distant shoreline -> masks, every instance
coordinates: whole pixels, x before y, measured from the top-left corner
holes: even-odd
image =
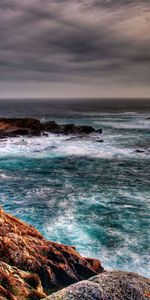
[[[43,124],[40,120],[33,118],[0,118],[0,138],[12,137],[23,136],[38,136],[45,135],[49,132],[56,134],[64,134],[66,135],[71,134],[75,134],[86,135],[94,132],[95,133],[101,134],[102,133],[102,129],[97,129],[97,131],[94,127],[85,125],[79,126],[72,124],[68,124],[64,125],[64,124],[59,125],[54,121],[43,122]]]

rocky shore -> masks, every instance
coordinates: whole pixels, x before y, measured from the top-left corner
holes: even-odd
[[[82,257],[76,250],[75,247],[68,246],[48,241],[34,228],[0,209],[0,300],[37,300],[41,299],[50,300],[78,300],[82,299],[93,300],[148,300],[150,297],[150,280],[133,273],[129,273],[120,271],[104,271],[104,270],[99,260]]]
[[[2,210],[0,210],[0,299],[19,299],[40,299],[49,294],[71,284],[91,277],[103,271],[100,261],[93,259],[84,258],[78,253],[74,247],[72,247],[56,243],[45,240],[41,234],[36,229],[29,225],[6,213]]]
[[[137,274],[128,272],[118,271],[106,271],[101,274],[94,277],[88,280],[72,285],[65,289],[53,294],[44,300],[146,300],[150,299],[150,280],[143,277]]]
[[[102,130],[100,129],[97,130],[91,126],[79,126],[72,124],[60,125],[55,122],[56,121],[41,122],[37,119],[31,118],[0,118],[0,138],[12,137],[23,136],[37,136],[46,135],[47,133],[62,134],[69,135],[67,134],[71,134],[78,135],[76,134],[83,135],[93,133],[102,133]]]

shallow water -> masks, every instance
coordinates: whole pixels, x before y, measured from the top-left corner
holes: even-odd
[[[51,240],[75,246],[83,255],[100,258],[105,268],[121,269],[139,272],[144,275],[150,276],[149,252],[150,238],[149,240],[150,222],[149,216],[150,208],[150,128],[149,112],[147,111],[141,113],[132,111],[128,112],[86,111],[82,110],[74,112],[58,113],[51,115],[51,110],[44,115],[45,108],[41,113],[41,119],[54,119],[60,123],[71,123],[91,125],[104,130],[102,135],[94,134],[87,137],[79,137],[55,135],[51,134],[47,137],[33,138],[13,138],[0,141],[0,203],[6,210],[37,227],[45,237]],[[40,112],[35,110],[33,115],[40,118]],[[100,139],[104,139],[103,143],[96,142]],[[144,150],[138,154],[135,150]],[[28,115],[25,109],[23,115]],[[11,111],[9,106],[9,117]],[[22,115],[19,110],[18,115]],[[5,107],[5,115],[7,111]]]

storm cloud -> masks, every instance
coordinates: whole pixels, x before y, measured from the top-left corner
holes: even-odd
[[[54,84],[58,83],[68,85],[76,84],[93,85],[93,87],[106,86],[108,84],[115,87],[128,86],[141,87],[142,90],[148,90],[150,82],[150,1],[100,0],[29,0],[0,0],[0,77],[1,87],[8,83],[15,84],[19,82],[23,83],[35,81],[39,84],[46,83]]]

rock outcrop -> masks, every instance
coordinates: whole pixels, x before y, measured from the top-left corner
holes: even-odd
[[[119,271],[108,271],[101,274],[90,279],[70,286],[58,292],[53,294],[44,300],[146,300],[150,299],[150,280],[139,275],[134,273]]]
[[[39,136],[43,134],[45,134],[45,132],[50,132],[56,134],[66,134],[64,135],[73,134],[79,134],[81,135],[88,134],[96,132],[98,133],[102,133],[101,129],[96,130],[91,126],[78,126],[73,124],[61,125],[57,124],[55,121],[51,121],[43,123],[42,124],[39,120],[32,118],[0,118],[0,138],[10,137],[23,136]]]
[[[41,134],[42,126],[41,122],[39,120],[31,118],[15,118],[17,119],[11,118],[0,118],[0,137],[13,137],[21,135],[21,136],[28,135],[39,135]]]
[[[46,297],[46,295],[43,290],[40,279],[39,278],[36,274],[34,274],[27,272],[22,271],[15,267],[13,267],[3,262],[0,262],[0,299],[11,300],[22,300],[26,299],[30,300],[35,299],[41,299],[45,297]]]
[[[95,132],[102,133],[102,130],[100,129],[96,130],[91,126],[79,126],[72,124],[63,125],[59,125],[54,121],[51,121],[43,123],[44,129],[46,131],[53,132],[51,133],[63,134],[67,134],[65,135],[72,134],[89,134]]]
[[[82,257],[73,247],[52,242],[45,240],[41,234],[34,228],[0,209],[0,300],[39,300],[44,298],[46,300],[150,300],[150,280],[134,273],[119,271],[104,271],[99,260]]]
[[[63,245],[45,240],[41,234],[36,229],[29,225],[6,213],[2,210],[0,210],[0,262],[17,268],[18,276],[22,276],[20,272],[24,271],[37,276],[41,282],[44,292],[48,294],[59,289],[84,279],[87,279],[103,271],[103,268],[98,260],[84,258],[76,251],[74,247]],[[0,272],[0,298],[3,290],[1,283],[2,278]],[[41,298],[33,298],[37,300]],[[15,299],[21,299],[20,297]],[[0,269],[1,271],[1,264]]]

